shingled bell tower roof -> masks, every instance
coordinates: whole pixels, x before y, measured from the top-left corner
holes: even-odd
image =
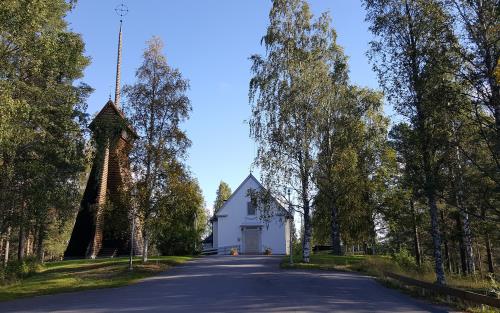
[[[112,119],[121,123],[125,126],[127,130],[135,139],[140,138],[136,132],[130,124],[122,111],[116,106],[112,100],[108,100],[108,101],[98,113],[88,127],[92,130],[95,130],[96,124],[101,121],[106,124],[106,120]]]

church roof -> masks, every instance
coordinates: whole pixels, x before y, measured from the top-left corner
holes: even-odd
[[[254,177],[252,173],[250,173],[243,181],[238,187],[224,203],[219,209],[218,212],[221,212],[222,210],[238,192],[245,184],[248,180],[252,180],[257,183],[258,186],[264,190],[267,190],[260,182],[257,178]],[[288,218],[290,214],[283,206],[275,197],[271,195],[271,196],[274,201],[278,206],[279,209],[283,211],[284,215]],[[216,220],[218,215],[216,212],[213,217],[209,220],[212,222]]]

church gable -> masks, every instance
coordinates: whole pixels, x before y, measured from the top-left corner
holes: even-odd
[[[250,204],[250,197],[248,194],[249,190],[258,191],[265,189],[265,188],[251,173],[238,187],[231,195],[224,204],[219,210],[215,216],[220,217],[230,215],[233,210],[242,210],[244,214],[242,215],[257,216],[259,211]],[[275,205],[276,210],[273,214],[280,216],[287,216],[288,213],[284,207],[273,197],[274,207]],[[252,214],[253,211],[256,214]]]
[[[247,194],[249,189],[260,190],[263,188],[256,178],[251,174],[238,186],[238,187],[225,202],[223,206],[219,210],[215,216],[222,216],[230,214],[232,210],[236,209],[247,210],[247,206],[242,204],[242,200],[246,198],[246,202],[251,201]]]

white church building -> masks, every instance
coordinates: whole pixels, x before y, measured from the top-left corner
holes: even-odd
[[[273,210],[272,214],[269,214],[270,218],[262,219],[260,214],[260,210],[252,205],[249,194],[249,190],[260,191],[265,188],[251,173],[231,195],[211,219],[212,225],[212,245],[214,250],[217,249],[217,254],[228,254],[232,248],[236,248],[240,254],[262,254],[267,250],[271,250],[272,254],[288,254],[290,241],[290,221],[288,213],[281,204],[274,200]]]

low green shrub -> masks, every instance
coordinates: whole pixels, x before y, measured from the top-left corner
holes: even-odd
[[[0,280],[3,284],[18,280],[29,276],[30,275],[39,271],[43,268],[43,265],[39,263],[36,258],[29,257],[21,261],[10,261],[6,266],[1,268],[0,273]]]
[[[391,256],[392,260],[402,269],[406,271],[418,272],[418,267],[414,256],[406,249],[401,249],[399,252],[395,253]]]
[[[295,240],[294,242],[293,240],[292,252],[294,256],[301,257],[302,255],[302,243],[299,241]]]

